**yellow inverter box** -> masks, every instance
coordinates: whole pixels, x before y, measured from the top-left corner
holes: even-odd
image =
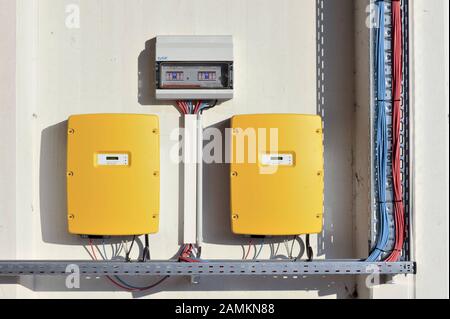
[[[160,179],[159,174],[160,166],[159,121],[158,117],[153,115],[123,114],[89,114],[70,116],[68,121],[67,142],[67,205],[68,231],[73,234],[105,236],[118,236],[157,233],[159,224],[160,190]]]
[[[237,115],[231,119],[232,145],[230,172],[231,177],[231,218],[232,232],[236,234],[247,235],[280,236],[320,233],[322,229],[324,190],[323,132],[321,117],[313,115],[281,114],[264,114],[259,115]]]

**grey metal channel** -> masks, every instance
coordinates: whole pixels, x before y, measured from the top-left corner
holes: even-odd
[[[406,237],[402,257],[402,261],[410,261],[410,207],[409,150],[409,90],[408,86],[409,80],[408,18],[408,0],[402,0],[403,40],[403,86],[401,109],[402,107],[401,140],[401,164],[404,198],[406,229]],[[376,144],[375,146],[377,113],[377,105],[376,101],[377,93],[377,69],[375,56],[377,33],[377,28],[372,28],[371,35],[371,127],[371,147],[372,151],[371,162],[371,173],[372,179],[371,186],[371,202],[370,237],[370,248],[374,247],[377,237],[379,220],[378,216],[379,210],[377,184],[378,186]],[[387,180],[386,186],[387,204],[387,209],[389,216],[390,235],[387,250],[392,250],[394,243],[395,235],[393,197],[392,170],[392,102],[385,102],[386,110],[389,140],[388,145]],[[385,1],[385,52],[386,95],[384,99],[388,101],[392,99],[392,40],[391,5],[390,1]],[[381,5],[381,2],[372,1],[372,5]]]
[[[386,263],[371,263],[352,260],[344,261],[318,261],[314,262],[292,261],[268,261],[254,262],[232,261],[213,261],[193,263],[183,263],[172,261],[130,262],[96,261],[0,261],[0,276],[50,275],[57,276],[65,275],[75,271],[83,275],[101,276],[106,275],[146,275],[163,276],[217,275],[253,276],[262,275],[268,276],[307,275],[365,275],[374,273],[383,274],[415,274],[415,263],[408,262]]]

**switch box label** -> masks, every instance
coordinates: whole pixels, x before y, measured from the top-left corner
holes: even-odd
[[[263,154],[261,157],[261,161],[262,165],[273,166],[293,166],[294,164],[293,154]]]
[[[108,154],[97,154],[97,165],[100,166],[128,166],[129,164],[129,155],[125,153],[112,153]]]

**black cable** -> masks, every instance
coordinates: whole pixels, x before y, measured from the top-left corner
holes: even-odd
[[[129,249],[126,253],[126,254],[125,258],[126,262],[130,262],[131,261],[130,257],[129,257],[133,247],[136,237],[136,235],[134,235],[132,241],[131,245]]]
[[[313,260],[313,250],[311,246],[310,245],[310,236],[308,233],[306,236],[306,250],[308,259],[306,260],[309,262]]]
[[[200,114],[204,113],[203,112],[203,111],[213,108],[217,105],[218,101],[219,100],[214,100],[213,104],[209,105],[209,106],[204,108],[200,110]]]
[[[145,260],[150,260],[149,242],[149,235],[147,234],[145,234],[145,246],[143,250],[142,261],[143,262],[147,261]]]
[[[150,285],[144,287],[140,287],[132,285],[126,282],[121,278],[118,276],[114,276],[114,278],[118,280],[121,284],[125,286],[129,289],[132,290],[143,291],[148,290],[154,288],[162,283],[171,276],[167,276],[169,275],[166,276],[154,283]]]

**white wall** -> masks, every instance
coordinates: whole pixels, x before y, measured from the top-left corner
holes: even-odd
[[[2,32],[0,39],[0,155],[0,191],[0,242],[9,243],[6,245],[0,245],[0,258],[5,259],[14,259],[16,250],[14,237],[16,228],[15,219],[15,169],[16,165],[15,148],[15,90],[16,32],[15,23],[16,19],[15,10],[15,2],[0,0],[0,28]],[[10,284],[15,282],[15,278],[0,278],[0,298],[7,296],[11,297],[15,296],[15,288]],[[2,283],[8,283],[8,285],[2,285]]]
[[[415,214],[414,242],[416,259],[418,260],[418,274],[415,278],[415,298],[449,298],[449,290],[449,162],[449,40],[448,36],[449,24],[449,1],[428,1],[422,0],[413,2],[413,18],[415,22],[412,27],[413,35],[413,60],[414,64],[412,90],[414,117],[414,192],[415,196],[413,205]]]
[[[70,114],[111,112],[159,114],[161,123],[161,222],[159,235],[151,236],[151,252],[154,259],[167,259],[175,253],[179,245],[178,165],[169,161],[170,131],[179,125],[179,115],[171,104],[161,105],[152,98],[150,89],[152,60],[151,39],[160,34],[232,34],[235,42],[235,98],[217,107],[205,116],[205,124],[223,127],[234,113],[316,113],[318,108],[325,116],[326,177],[325,231],[313,245],[320,258],[349,258],[353,256],[351,158],[353,91],[352,1],[323,2],[324,24],[324,65],[319,68],[322,75],[323,99],[317,108],[316,98],[316,2],[291,0],[271,1],[172,0],[168,1],[83,0],[79,1],[17,0],[16,108],[8,109],[8,116],[15,118],[15,127],[8,128],[8,134],[15,136],[16,169],[1,173],[16,182],[15,218],[8,222],[11,245],[17,259],[66,259],[89,258],[83,247],[84,241],[66,233],[65,180],[65,121]],[[353,293],[355,280],[352,276],[289,279],[257,278],[238,279],[222,278],[201,279],[200,285],[193,286],[184,278],[173,278],[145,297],[264,297],[268,298],[295,297],[311,298],[315,297],[344,298]],[[228,171],[226,165],[205,165],[204,235],[206,243],[203,253],[205,258],[241,258],[243,239],[231,235],[228,225]],[[83,279],[81,290],[65,292],[64,278],[20,278],[19,285],[9,285],[19,297],[129,297],[128,293],[118,292],[102,278]],[[68,29],[65,25],[65,6],[72,3],[80,4],[81,24],[79,29]],[[11,216],[14,207],[7,207],[0,213]],[[267,257],[269,253],[267,246],[262,254]],[[141,278],[142,284],[153,279]]]

